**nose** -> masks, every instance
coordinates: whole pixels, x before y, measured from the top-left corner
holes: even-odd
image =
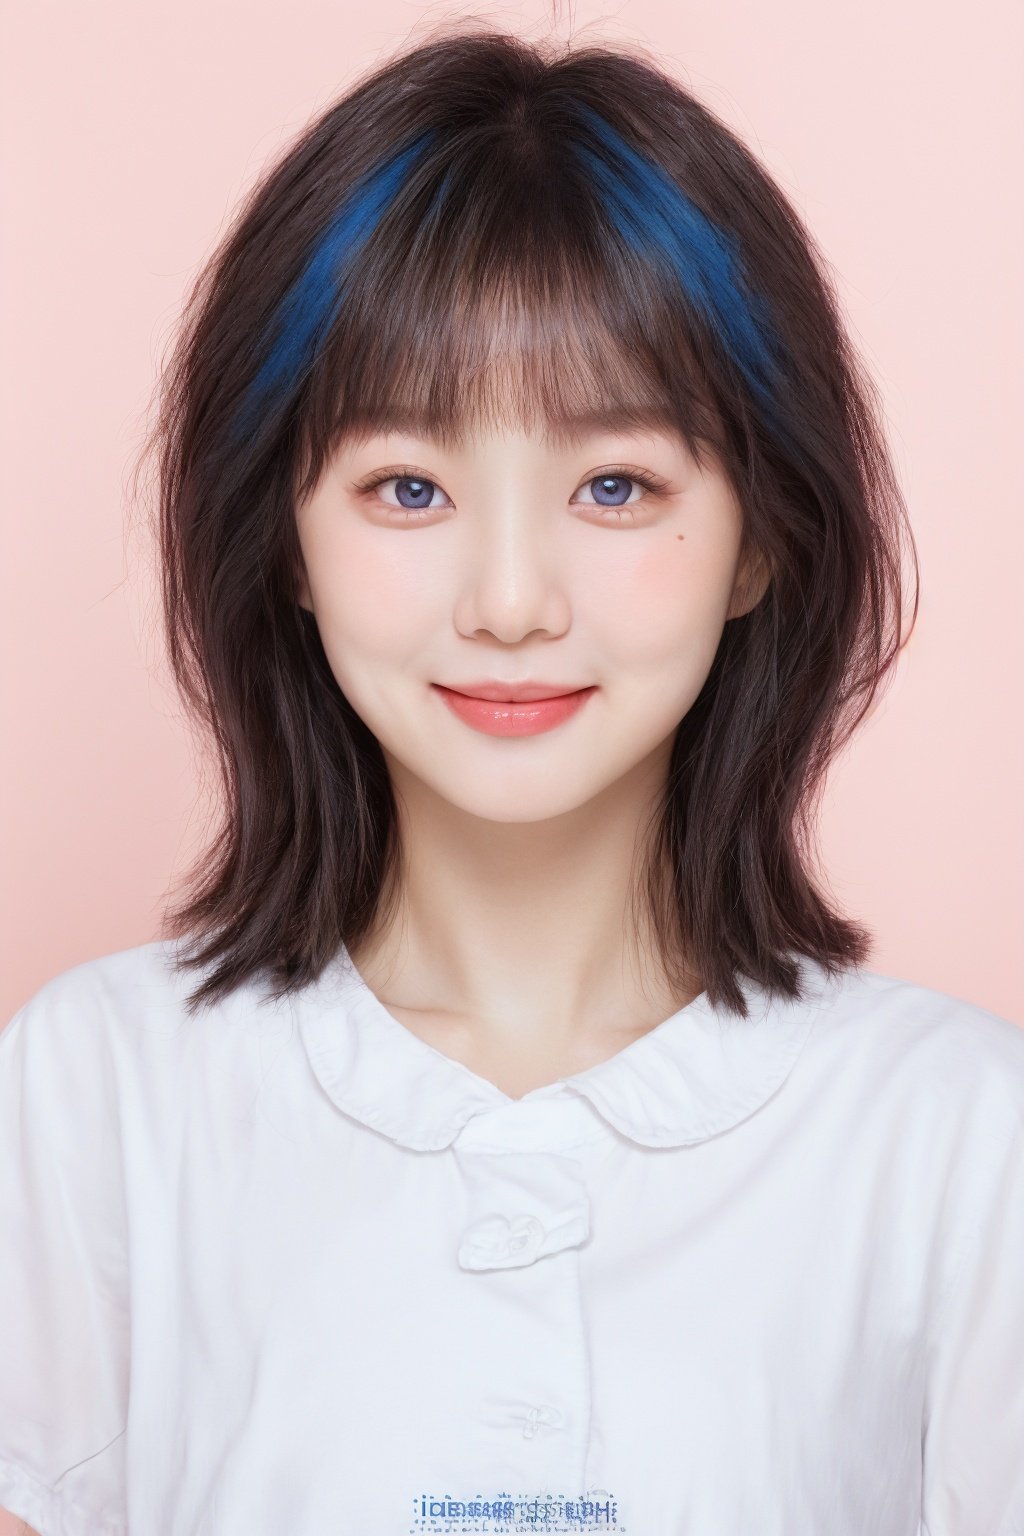
[[[485,630],[508,645],[538,631],[554,636],[563,633],[572,621],[569,594],[562,560],[544,520],[517,500],[478,519],[460,576],[455,616],[456,628],[468,637]]]

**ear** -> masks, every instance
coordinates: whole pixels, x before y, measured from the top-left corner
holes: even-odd
[[[754,608],[764,595],[770,585],[771,569],[767,558],[758,550],[748,549],[740,559],[730,603],[726,619],[741,617]]]

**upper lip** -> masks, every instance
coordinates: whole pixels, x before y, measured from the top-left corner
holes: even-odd
[[[567,695],[590,685],[577,685],[539,681],[526,681],[511,683],[492,680],[481,680],[453,685],[442,685],[462,694],[492,701],[530,701]]]

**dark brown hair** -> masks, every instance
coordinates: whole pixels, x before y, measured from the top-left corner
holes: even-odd
[[[400,858],[391,785],[379,744],[336,685],[312,614],[296,601],[296,501],[314,487],[341,433],[396,425],[455,442],[479,422],[511,419],[560,431],[596,414],[626,425],[656,419],[680,431],[694,455],[716,454],[741,501],[745,548],[758,553],[772,574],[766,593],[746,615],[728,620],[705,687],[678,727],[668,780],[648,834],[643,893],[669,975],[700,976],[712,1004],[746,1014],[737,972],[785,997],[799,995],[795,955],[813,957],[832,973],[864,962],[872,935],[834,909],[812,872],[814,820],[828,764],[862,719],[901,646],[903,502],[886,445],[878,396],[848,341],[827,267],[793,207],[737,136],[639,48],[531,44],[488,27],[432,38],[373,69],[320,115],[253,190],[193,287],[160,389],[159,415],[143,453],[158,456],[158,530],[164,621],[174,677],[193,716],[215,744],[227,813],[212,845],[189,873],[187,897],[166,915],[166,932],[190,944],[180,963],[206,970],[190,1012],[262,971],[276,996],[316,978],[341,945],[356,947],[394,898]]]

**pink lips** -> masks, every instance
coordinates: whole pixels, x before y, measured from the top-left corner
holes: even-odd
[[[452,711],[468,725],[487,734],[505,737],[516,737],[537,734],[555,727],[577,712],[597,687],[589,687],[553,696],[527,698],[486,698],[431,684],[433,688],[444,700]],[[501,689],[487,684],[488,691],[528,693],[549,685],[536,684],[518,689]]]
[[[449,686],[450,690],[464,695],[487,700],[507,702],[512,701],[518,702],[561,697],[580,691],[580,686],[567,682],[552,682],[545,680],[530,680],[517,683],[490,679],[480,679]]]

